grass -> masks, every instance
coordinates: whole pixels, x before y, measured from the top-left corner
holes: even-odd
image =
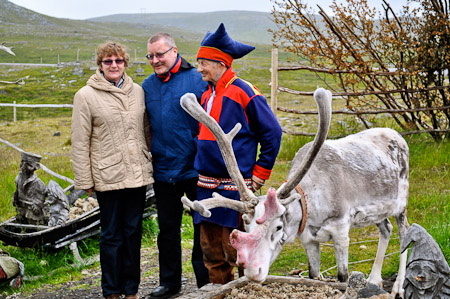
[[[450,232],[448,221],[450,196],[450,141],[436,143],[426,135],[405,137],[410,147],[410,193],[408,209],[409,222],[421,224],[437,241],[449,262],[450,258],[449,240]],[[12,109],[0,107],[0,138],[6,139],[24,150],[43,155],[42,163],[52,170],[68,177],[73,178],[70,155],[71,141],[70,134],[71,110],[41,109],[18,109],[18,122],[12,122]],[[24,85],[0,85],[0,102],[37,103],[72,103],[73,95],[87,80],[92,73],[90,57],[86,56],[81,64],[84,72],[80,75],[74,75],[74,64],[58,68],[0,67],[0,80],[12,81],[18,78],[26,78]],[[81,277],[80,268],[75,266],[71,252],[66,247],[57,252],[34,249],[25,249],[1,246],[24,263],[27,276],[45,275],[40,279],[25,283],[21,291],[28,292],[47,283],[56,283]],[[15,189],[14,179],[19,169],[20,157],[18,152],[0,143],[0,222],[16,214],[11,200]],[[244,59],[236,61],[234,67],[238,74],[255,85],[266,95],[270,94],[270,63],[268,47],[259,49]],[[296,151],[312,139],[308,137],[292,136],[284,134],[281,149],[271,177],[263,192],[270,186],[278,188],[285,179]],[[377,246],[378,233],[375,226],[351,230],[350,262],[374,258]],[[291,244],[287,244],[271,268],[270,274],[286,275],[294,269],[307,270],[307,258],[298,240]],[[324,84],[310,74],[303,72],[285,72],[280,75],[280,84],[292,88],[304,90],[314,90],[316,86]],[[296,131],[315,132],[317,124],[316,116],[299,116],[278,112],[278,118],[283,125]],[[359,131],[364,127],[353,117],[333,116],[330,135],[337,135]],[[315,110],[315,105],[310,97],[284,95],[279,98],[279,105],[304,110]],[[144,223],[143,247],[155,247],[155,240],[158,229],[155,219],[147,219]],[[322,252],[321,271],[335,266],[334,251],[330,243],[321,246]],[[83,257],[98,255],[98,238],[92,238],[80,243],[80,252]],[[395,254],[385,259],[382,276],[387,277],[397,273],[399,257]],[[183,219],[183,248],[190,248],[193,231],[189,216]],[[136,69],[142,66],[145,75],[152,72],[149,65],[131,65],[127,71],[136,83],[141,83],[146,76],[138,76]],[[398,237],[395,227],[395,221],[390,219],[394,226],[394,231],[387,253],[396,253],[399,249]],[[372,261],[349,265],[349,271],[370,272]],[[373,118],[368,119],[376,126],[396,127],[387,118]],[[191,62],[195,55],[195,42],[185,42],[186,56]],[[38,170],[37,175],[47,184],[50,179],[56,180],[61,186],[66,187],[67,183]],[[192,267],[189,260],[183,264],[183,274],[193,275]],[[333,99],[333,110],[343,106],[343,99]],[[155,268],[142,275],[157,277],[159,269]],[[0,289],[4,293],[16,292],[3,284]],[[333,269],[323,275],[337,275]],[[56,131],[60,132],[60,136],[53,136]],[[53,273],[47,278],[46,273]]]

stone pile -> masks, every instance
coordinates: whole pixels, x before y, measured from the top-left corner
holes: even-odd
[[[98,203],[96,199],[92,197],[88,197],[84,198],[80,198],[76,200],[71,208],[70,207],[69,218],[70,220],[74,219],[91,210],[97,207],[98,207]]]

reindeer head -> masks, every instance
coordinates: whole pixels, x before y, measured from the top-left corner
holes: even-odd
[[[301,217],[300,203],[290,209],[293,213],[287,216],[286,207],[292,203],[298,203],[300,195],[293,190],[297,186],[309,169],[327,136],[331,118],[331,92],[319,87],[314,94],[314,98],[317,104],[319,113],[319,128],[312,145],[309,149],[304,159],[297,169],[292,169],[290,179],[277,190],[270,188],[267,195],[257,197],[246,187],[244,179],[239,170],[232,147],[232,140],[241,127],[240,122],[226,135],[215,120],[204,111],[197,101],[195,95],[187,93],[180,100],[181,105],[189,114],[202,123],[214,134],[231,178],[237,186],[240,194],[240,201],[229,199],[214,193],[212,198],[191,202],[186,197],[182,198],[183,203],[208,218],[211,214],[209,210],[218,207],[227,207],[241,212],[244,223],[245,232],[234,230],[230,236],[231,245],[237,250],[238,257],[237,263],[244,268],[245,275],[250,279],[256,281],[264,281],[268,273],[270,266],[281,250],[288,237],[297,235],[289,231],[296,226],[297,232]],[[297,215],[294,219],[291,215]]]

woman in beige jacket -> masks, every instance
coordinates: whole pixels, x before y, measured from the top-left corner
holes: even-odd
[[[100,260],[102,272],[102,291],[105,298],[118,298],[122,293],[128,298],[139,298],[137,294],[140,281],[140,251],[142,232],[142,217],[145,201],[146,186],[153,183],[153,172],[144,131],[145,111],[144,92],[125,72],[130,57],[121,44],[109,42],[99,46],[97,52],[97,62],[99,69],[75,95],[72,119],[72,154],[75,183],[75,188],[85,190],[90,194],[95,191],[99,202],[101,227],[100,242]]]

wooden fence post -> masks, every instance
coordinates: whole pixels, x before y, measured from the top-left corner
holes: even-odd
[[[272,49],[272,53],[271,82],[271,108],[276,117],[277,111],[277,99],[278,79],[278,50],[279,49],[276,48]]]
[[[14,106],[13,109],[13,120],[15,123],[17,119],[16,114],[16,108],[15,104],[16,106],[16,101],[13,101]]]

